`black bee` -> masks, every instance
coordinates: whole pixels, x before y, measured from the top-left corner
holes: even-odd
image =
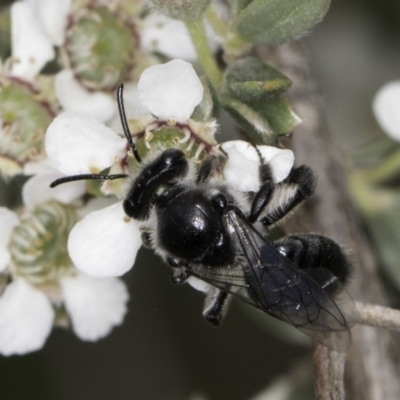
[[[231,294],[274,317],[287,322],[329,348],[339,351],[346,351],[351,343],[350,328],[358,321],[358,311],[343,286],[347,282],[351,266],[341,247],[329,238],[313,234],[304,234],[289,236],[271,243],[264,236],[262,232],[278,223],[314,192],[316,181],[313,172],[306,166],[294,168],[287,179],[275,185],[269,166],[261,162],[259,170],[260,190],[256,193],[242,194],[218,178],[225,157],[212,155],[206,157],[197,171],[194,165],[181,150],[171,148],[163,152],[151,162],[146,164],[134,180],[123,203],[126,216],[142,222],[142,240],[145,245],[155,250],[170,267],[172,282],[178,284],[197,278],[209,284],[203,314],[207,321],[217,326],[221,323]],[[123,129],[133,154],[138,162],[143,165],[128,129],[122,99],[122,84],[118,90],[118,101]],[[115,179],[129,177],[124,174],[114,175],[81,175],[62,178],[52,183],[52,187],[72,180],[89,179]]]

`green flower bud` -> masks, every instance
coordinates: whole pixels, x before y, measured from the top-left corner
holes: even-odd
[[[43,284],[56,280],[61,276],[73,269],[73,265],[69,257],[67,249],[68,234],[77,221],[77,217],[75,211],[70,207],[54,201],[51,201],[38,206],[16,226],[12,234],[9,247],[11,255],[11,267],[17,275],[22,276],[34,284]]]
[[[54,115],[49,104],[40,98],[40,94],[36,92],[28,85],[17,80],[3,79],[0,84],[0,171],[7,176],[22,172],[24,164],[31,161],[36,161],[44,158],[44,137],[48,126],[53,119]]]
[[[149,0],[155,10],[160,13],[176,19],[186,21],[198,19],[203,13],[211,0]]]
[[[102,90],[113,90],[120,82],[125,80],[133,66],[137,43],[134,29],[132,24],[117,13],[113,13],[106,7],[93,8],[81,10],[74,16],[67,32],[67,39],[64,48],[64,54],[68,59],[67,64],[71,65],[77,78],[89,89]]]

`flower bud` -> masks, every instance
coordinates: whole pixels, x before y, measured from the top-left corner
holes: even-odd
[[[93,8],[80,10],[76,15],[72,15],[72,21],[67,32],[67,38],[64,48],[65,63],[71,67],[79,81],[89,89],[102,90],[113,90],[119,83],[125,79],[133,65],[135,52],[137,45],[133,25],[118,13],[118,8],[114,14],[106,7]]]
[[[34,91],[29,85],[17,80],[4,79],[0,81],[0,171],[7,176],[22,172],[24,164],[31,161],[37,161],[44,158],[44,138],[46,130],[48,126],[54,117],[54,114],[49,104],[41,99],[39,93]]]
[[[179,20],[187,21],[196,19],[200,17],[208,5],[211,0],[149,0],[155,10],[160,13]]]
[[[15,271],[17,275],[22,276],[34,284],[41,284],[50,282],[57,279],[73,268],[67,249],[67,240],[70,231],[77,221],[77,217],[74,210],[71,207],[63,205],[54,201],[51,201],[38,206],[16,226],[12,234],[9,247],[11,255],[11,268]]]

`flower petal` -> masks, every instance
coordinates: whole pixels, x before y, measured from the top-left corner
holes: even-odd
[[[58,170],[67,175],[98,172],[112,165],[113,161],[116,156],[122,158],[124,155],[126,140],[118,136],[110,129],[92,117],[73,113],[63,113],[56,117],[49,127],[46,134],[45,145],[48,156],[56,165]]]
[[[375,97],[373,104],[373,111],[378,122],[386,133],[395,140],[400,141],[400,81],[394,81],[386,84],[379,90]]]
[[[11,234],[14,228],[19,222],[18,218],[16,214],[10,210],[4,207],[0,207],[0,227],[1,225],[0,234],[0,272],[5,270],[9,264],[10,260],[10,253],[8,249],[9,242]]]
[[[143,51],[147,53],[152,51],[161,53],[171,58],[177,58],[189,61],[194,61],[198,58],[192,41],[185,25],[182,21],[176,20],[160,14],[152,13],[145,17],[141,29],[141,46]]]
[[[22,279],[17,279],[8,285],[0,298],[0,353],[4,355],[23,354],[38,350],[43,346],[52,329],[54,318],[54,311],[47,297],[41,292],[30,285]]]
[[[118,201],[115,197],[111,196],[112,197],[96,197],[91,199],[83,206],[76,209],[77,214],[80,220],[81,219],[82,219],[92,212],[94,211],[98,211],[112,205],[117,203]]]
[[[58,186],[54,188],[50,188],[50,184],[57,179],[66,176],[58,172],[49,172],[51,173],[40,174],[36,175],[28,180],[23,187],[22,194],[23,202],[28,209],[32,209],[39,204],[51,200],[56,200],[64,204],[68,204],[82,196],[85,192],[85,182],[81,181],[71,182],[67,184]]]
[[[202,292],[207,293],[209,292],[212,287],[211,285],[195,277],[191,276],[186,281],[187,283],[195,289]]]
[[[103,277],[120,276],[132,268],[138,251],[142,243],[138,223],[132,219],[125,223],[125,215],[122,205],[122,201],[117,203],[99,211],[92,212],[74,226],[70,234],[68,244],[68,250],[71,258],[77,268],[84,273],[93,276]]]
[[[203,95],[203,87],[191,64],[181,60],[174,60],[165,64],[152,66],[146,69],[142,74],[139,80],[138,86],[142,103],[156,116],[162,120],[166,120],[170,118],[174,119],[178,122],[186,122],[190,117],[195,107],[201,102]]]
[[[55,76],[55,88],[57,97],[64,110],[68,112],[79,113],[90,115],[100,122],[105,122],[111,119],[116,112],[116,104],[112,97],[102,92],[88,92],[75,78],[72,70],[63,70]]]
[[[31,3],[24,1],[19,1],[12,4],[10,9],[12,29],[11,28],[12,56],[16,61],[12,65],[11,75],[16,76],[29,81],[32,81],[46,63],[55,57],[55,53],[52,44],[48,38],[36,16]]]
[[[72,322],[73,330],[80,339],[90,341],[95,341],[109,334],[113,327],[121,324],[127,311],[127,303],[129,299],[129,295],[125,285],[120,279],[114,278],[95,278],[80,274],[76,277],[63,278],[60,282],[62,289],[65,305]]]
[[[36,15],[41,23],[48,37],[54,45],[60,46],[64,43],[66,26],[67,26],[67,19],[71,6],[72,0],[28,0],[33,5]]]
[[[50,159],[46,158],[45,159],[36,161],[27,162],[24,166],[24,167],[23,171],[24,175],[34,175],[44,173],[53,172],[57,169],[55,165]]]
[[[251,191],[255,192],[259,190],[260,186],[259,174],[260,158],[254,146],[244,141],[239,140],[226,142],[221,145],[222,149],[228,154],[229,158],[224,168],[223,173],[226,181],[230,183],[239,190],[246,192]],[[287,149],[280,149],[270,146],[256,146],[261,155],[265,164],[268,164],[271,168],[275,183],[278,183],[285,179],[289,174],[293,166],[294,160],[294,156],[292,151]]]

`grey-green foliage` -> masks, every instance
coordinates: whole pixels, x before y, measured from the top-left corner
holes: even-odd
[[[174,18],[185,21],[193,20],[199,18],[206,8],[210,2],[210,0],[148,0],[154,10],[160,13],[168,16]]]
[[[285,99],[281,96],[290,86],[292,81],[272,67],[253,57],[248,57],[239,60],[229,66],[225,72],[224,77],[225,95],[222,99],[222,105],[239,123],[255,143],[262,144],[274,144],[279,135],[290,133],[297,124],[298,120]]]
[[[320,22],[328,10],[330,4],[330,0],[253,0],[241,10],[237,18],[237,32],[246,40],[252,43],[261,43],[278,44],[299,38],[308,33],[313,26]]]

